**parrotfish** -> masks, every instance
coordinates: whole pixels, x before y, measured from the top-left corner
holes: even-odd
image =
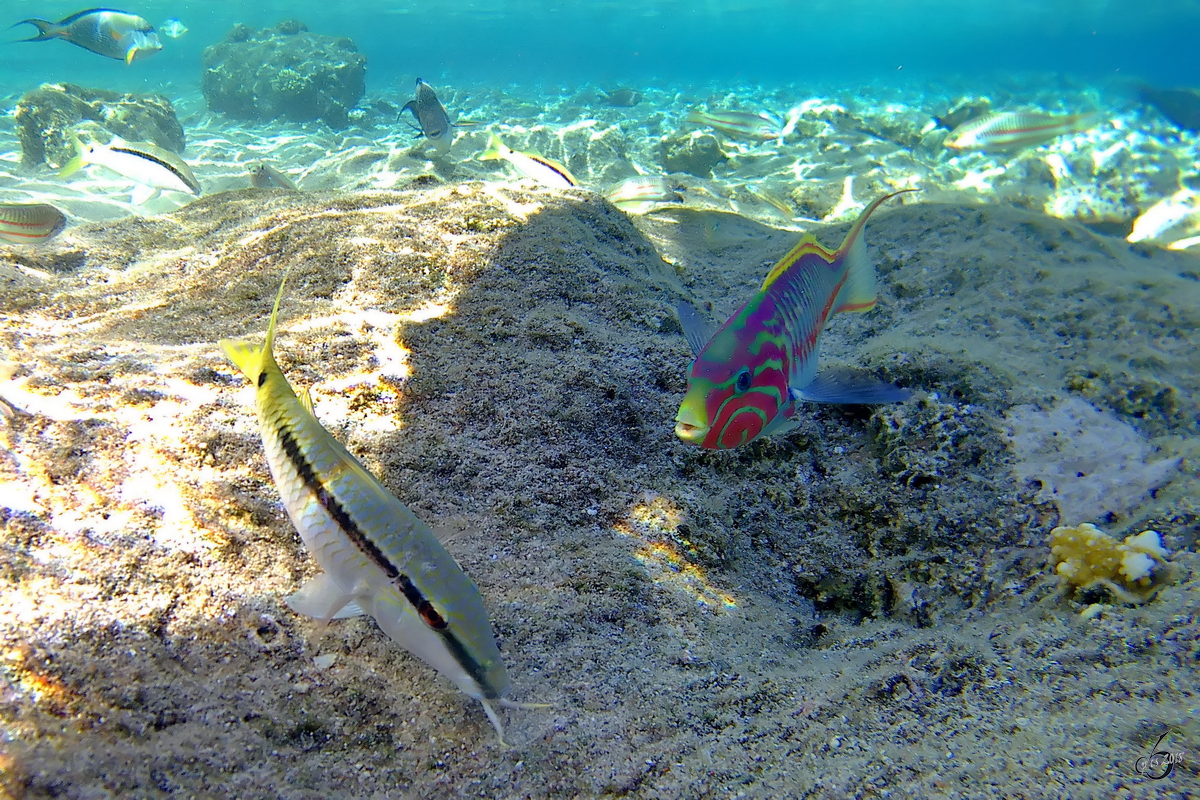
[[[293,192],[300,192],[299,188],[286,173],[265,162],[261,162],[251,169],[250,175],[251,185],[256,188],[265,189],[281,189]]]
[[[405,104],[401,109],[401,114],[406,111],[411,112],[416,119],[423,134],[439,153],[444,153],[448,151],[453,141],[453,124],[433,88],[421,79],[417,77],[415,91],[416,97]]]
[[[640,175],[620,181],[612,186],[605,195],[606,199],[619,209],[632,213],[640,213],[657,207],[663,203],[676,203],[681,201],[680,195],[672,189],[666,178],[656,175]]]
[[[172,18],[165,21],[160,27],[163,34],[172,39],[177,39],[188,33],[189,29],[177,18]]]
[[[60,210],[49,204],[36,203],[34,204],[0,204],[0,239],[15,243],[38,244],[51,239],[63,230],[66,224],[66,217]]]
[[[954,129],[944,143],[946,147],[955,149],[1012,150],[1044,144],[1064,135],[1085,131],[1097,125],[1104,117],[1098,112],[1073,115],[1056,115],[1033,112],[995,112],[973,119]]]
[[[503,742],[503,727],[492,705],[522,706],[505,698],[510,683],[479,590],[425,524],[382,485],[314,416],[308,392],[298,398],[273,356],[279,307],[283,292],[281,285],[271,316],[263,346],[223,339],[219,346],[256,389],[257,416],[269,467],[289,516],[304,543],[323,571],[286,599],[293,611],[325,621],[367,613],[390,638],[452,681],[462,692],[479,701]]]
[[[785,122],[776,116],[764,112],[726,111],[707,112],[693,109],[686,117],[686,122],[693,124],[711,127],[731,137],[756,141],[764,141],[781,138]]]
[[[131,63],[134,59],[146,57],[162,49],[162,44],[153,26],[142,17],[113,9],[95,8],[75,13],[56,23],[38,18],[26,19],[12,25],[33,24],[38,30],[38,36],[18,41],[35,42],[62,39],[97,54]]]
[[[868,217],[883,202],[907,189],[875,199],[862,213],[837,250],[830,253],[808,234],[771,269],[760,289],[711,335],[706,321],[686,302],[679,305],[680,324],[695,356],[689,374],[686,393],[676,417],[675,434],[684,441],[713,449],[733,449],[763,436],[784,432],[798,425],[796,414],[800,401],[836,403],[900,403],[912,394],[906,390],[859,373],[836,371],[817,374],[820,335],[831,313],[871,310],[877,301],[875,270],[866,257],[864,229]]]
[[[490,134],[487,149],[479,155],[479,160],[505,160],[521,175],[544,185],[557,188],[569,188],[578,186],[578,182],[564,165],[538,154],[515,151],[505,145],[495,134]]]
[[[85,166],[99,165],[138,184],[132,195],[132,203],[137,204],[145,202],[160,190],[191,193],[199,196],[201,192],[200,184],[187,164],[177,154],[149,143],[115,140],[106,146],[96,143],[78,144],[79,154],[60,169],[59,177],[67,177]]]

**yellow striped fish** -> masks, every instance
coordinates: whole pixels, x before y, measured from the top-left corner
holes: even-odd
[[[490,134],[488,146],[479,156],[479,160],[505,160],[521,175],[547,186],[557,188],[569,188],[578,186],[578,181],[565,166],[553,160],[535,153],[528,153],[513,150],[505,145],[495,134]]]
[[[60,210],[48,204],[37,203],[33,204],[0,204],[0,239],[16,243],[24,243],[37,244],[48,240],[62,231],[66,224],[66,217]]]
[[[292,523],[323,571],[286,600],[293,611],[325,621],[368,613],[393,640],[451,680],[464,693],[480,702],[503,743],[503,727],[492,705],[525,706],[505,699],[510,683],[478,589],[426,526],[388,490],[317,421],[306,393],[303,400],[296,395],[272,355],[278,311],[283,292],[281,284],[262,347],[229,340],[218,343],[226,355],[257,388],[256,405],[269,467]]]

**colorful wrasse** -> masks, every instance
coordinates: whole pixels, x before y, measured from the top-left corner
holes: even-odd
[[[945,142],[946,147],[955,149],[1010,150],[1043,144],[1063,135],[1085,131],[1097,125],[1104,118],[1099,112],[1062,116],[1031,112],[996,112],[973,119],[953,130]]]
[[[908,391],[857,373],[840,371],[817,374],[819,337],[831,313],[870,310],[877,297],[874,268],[867,260],[863,230],[868,217],[882,203],[901,191],[877,199],[863,211],[837,251],[829,252],[808,234],[772,268],[759,291],[711,335],[705,321],[688,304],[679,304],[680,322],[695,356],[688,379],[687,390],[676,418],[675,434],[683,441],[714,449],[730,449],[749,443],[760,436],[783,432],[798,424],[794,417],[799,401],[842,403],[883,403],[904,401],[911,395]]]
[[[707,112],[693,109],[686,117],[686,122],[693,124],[711,127],[731,137],[756,141],[764,141],[781,138],[784,122],[776,116],[765,113],[759,113],[740,111],[727,111]]]
[[[430,529],[393,495],[318,422],[309,404],[297,397],[274,358],[273,349],[279,304],[284,289],[281,285],[262,348],[229,340],[219,342],[223,351],[255,387],[260,428],[269,467],[292,523],[323,571],[286,600],[295,612],[326,620],[368,613],[394,641],[450,679],[464,693],[480,702],[502,740],[503,730],[492,704],[518,705],[504,699],[510,684],[478,589],[434,536]]]
[[[639,213],[664,203],[680,202],[681,198],[671,187],[666,178],[655,175],[640,175],[620,181],[612,186],[605,195],[607,200],[621,210],[635,213]]]
[[[578,182],[564,165],[538,154],[515,151],[505,145],[495,134],[490,134],[487,149],[479,155],[479,160],[505,160],[521,175],[544,185],[557,188],[569,188],[578,186]]]
[[[32,24],[38,29],[38,35],[21,41],[36,42],[62,39],[97,54],[131,63],[135,59],[145,57],[161,50],[162,44],[153,26],[139,16],[111,9],[95,8],[73,14],[56,23],[36,18],[25,19],[13,25]]]
[[[52,205],[38,203],[36,204],[0,204],[0,239],[16,243],[38,244],[54,237],[64,229],[67,220],[64,214]]]

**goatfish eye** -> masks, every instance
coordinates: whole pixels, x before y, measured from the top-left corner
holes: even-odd
[[[423,621],[432,628],[436,630],[443,630],[447,627],[448,623],[434,607],[430,602],[426,600],[422,603],[418,609],[418,613]]]
[[[735,384],[735,393],[740,396],[749,390],[752,379],[751,374],[748,368],[744,368],[738,373]]]

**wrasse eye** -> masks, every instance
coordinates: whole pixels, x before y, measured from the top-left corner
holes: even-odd
[[[736,394],[741,395],[745,393],[750,388],[752,379],[750,372],[748,368],[744,368],[738,373],[735,384],[735,390]]]
[[[442,630],[446,628],[448,624],[430,602],[424,601],[417,610],[422,620],[433,629]]]

